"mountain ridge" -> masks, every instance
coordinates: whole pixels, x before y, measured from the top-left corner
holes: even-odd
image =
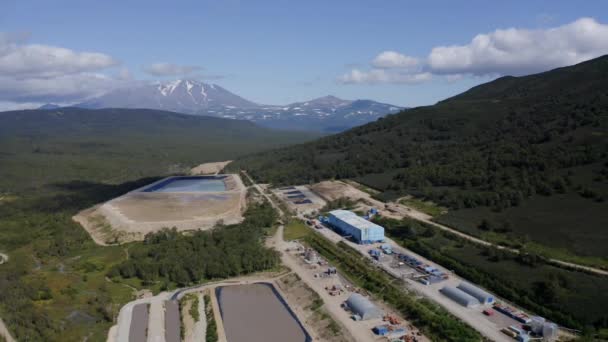
[[[112,108],[142,108],[164,110],[188,114],[213,116],[225,118],[249,120],[266,127],[293,130],[306,130],[330,132],[340,131],[375,120],[388,114],[392,114],[405,108],[369,100],[345,100],[329,95],[305,101],[282,105],[259,104],[237,95],[216,84],[209,84],[197,81],[182,79],[169,82],[146,84],[115,90],[98,97],[73,105],[75,107],[91,109]],[[42,109],[55,109],[46,105]]]

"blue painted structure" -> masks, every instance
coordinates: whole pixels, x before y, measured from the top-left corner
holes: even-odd
[[[384,235],[384,229],[383,227],[366,220],[363,218],[350,211],[344,210],[335,210],[328,213],[327,222],[340,234],[352,237],[354,241],[360,244],[366,244],[379,242],[383,242],[385,238]]]

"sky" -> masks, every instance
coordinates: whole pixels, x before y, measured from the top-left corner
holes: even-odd
[[[257,1],[219,0],[214,1],[98,0],[0,0],[0,109],[26,108],[45,103],[74,103],[117,88],[134,86],[142,82],[194,79],[217,84],[252,101],[267,104],[286,104],[332,94],[345,99],[369,99],[407,107],[431,104],[503,75],[526,75],[576,63],[608,53],[608,1],[534,1],[409,1],[403,0]]]

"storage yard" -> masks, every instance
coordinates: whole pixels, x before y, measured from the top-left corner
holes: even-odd
[[[272,192],[287,205],[290,210],[304,214],[309,215],[317,212],[326,205],[326,201],[324,200],[312,191],[306,186],[292,186],[288,187],[273,189]]]
[[[399,246],[387,237],[384,243],[370,244],[358,244],[345,238],[327,226],[323,226],[317,231],[335,243],[342,241],[369,258],[377,265],[394,277],[405,281],[408,289],[415,292],[436,302],[484,335],[494,341],[511,341],[515,338],[525,340],[529,338],[538,338],[538,334],[528,332],[532,318],[520,310],[514,309],[512,305],[497,300],[494,295],[467,282],[436,264],[404,248]],[[546,340],[553,340],[556,336],[557,326],[548,323],[547,328]],[[522,330],[515,335],[506,334],[504,329],[512,331],[511,327]]]
[[[176,177],[169,177],[130,192],[124,195],[92,208],[85,210],[74,217],[91,235],[98,244],[106,244],[119,243],[137,240],[142,240],[145,234],[165,228],[175,228],[182,230],[209,229],[221,220],[226,224],[233,224],[243,221],[242,213],[245,209],[245,188],[238,175],[227,175]]]
[[[395,341],[400,338],[400,341],[429,341],[419,331],[391,308],[370,298],[364,291],[358,288],[341,276],[335,267],[319,256],[317,252],[304,246],[297,242],[287,242],[283,261],[291,268],[312,288],[321,296],[328,311],[349,330],[355,341],[370,341],[374,340],[389,341]]]

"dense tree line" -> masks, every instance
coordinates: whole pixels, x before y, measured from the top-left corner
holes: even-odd
[[[245,220],[240,224],[224,226],[219,226],[210,231],[197,231],[188,235],[179,233],[176,229],[167,229],[146,235],[143,244],[134,245],[130,250],[130,259],[112,269],[109,273],[109,277],[137,278],[149,283],[160,280],[171,282],[181,286],[211,279],[225,278],[269,269],[279,264],[279,258],[276,251],[266,249],[261,241],[267,228],[273,225],[276,219],[276,214],[272,206],[266,202],[250,206],[245,214]]]

